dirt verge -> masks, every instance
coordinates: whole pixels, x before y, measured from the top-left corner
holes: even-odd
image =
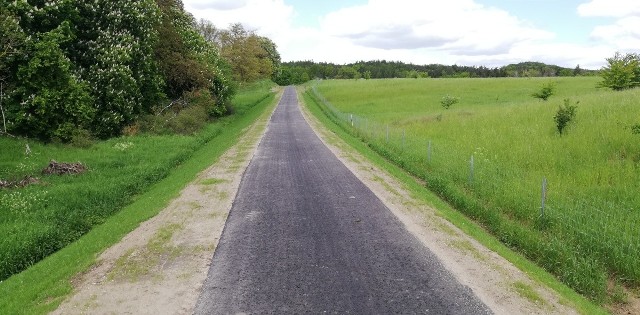
[[[218,162],[200,174],[197,179],[183,190],[180,196],[158,215],[142,224],[120,242],[101,254],[94,267],[74,280],[75,292],[52,314],[191,314],[208,271],[210,263],[243,174],[266,128],[269,116],[265,115],[246,131],[239,143],[225,153]],[[458,280],[469,287],[497,314],[576,314],[574,310],[564,304],[560,297],[551,290],[541,286],[500,256],[484,247],[438,215],[438,212],[410,194],[404,185],[357,153],[335,135],[323,127],[302,105],[304,117],[323,141],[346,166],[369,187],[423,244],[437,255]]]
[[[267,127],[270,113],[265,113],[251,126],[246,129],[238,143],[219,158],[217,162],[203,172],[181,192],[180,196],[155,217],[143,223],[119,242],[101,254],[97,262],[90,270],[73,280],[74,292],[53,314],[191,314],[206,278],[210,263],[243,174],[253,155]]]
[[[350,170],[358,178],[375,193],[388,208],[401,220],[409,231],[440,259],[462,284],[468,286],[495,314],[578,314],[555,291],[542,286],[501,256],[485,247],[440,216],[438,212],[411,194],[407,188],[387,172],[379,168],[353,149],[332,132],[323,127],[319,121],[311,114],[305,106],[301,105],[303,115],[320,138],[329,148]],[[304,98],[300,97],[302,103]]]

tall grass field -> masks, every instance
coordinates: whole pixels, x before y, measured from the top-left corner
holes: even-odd
[[[477,221],[507,245],[521,252],[577,291],[599,302],[608,302],[619,297],[623,287],[640,288],[640,131],[640,89],[617,92],[595,88],[600,80],[596,77],[568,78],[431,79],[349,80],[317,81],[309,84],[305,97],[319,105],[329,117],[351,133],[359,137],[376,151],[425,182],[426,186],[462,212]],[[576,106],[576,115],[560,135],[554,119],[559,107],[566,103]],[[555,94],[545,101],[532,97],[543,86],[550,83],[555,86]],[[446,96],[460,100],[446,110],[441,103]]]
[[[21,188],[0,189],[0,280],[0,284],[9,277],[24,270],[76,240],[96,226],[104,222],[151,187],[155,183],[164,178],[203,147],[216,142],[221,135],[241,117],[258,105],[270,103],[275,95],[271,90],[273,83],[264,81],[241,89],[233,101],[235,114],[211,123],[193,135],[145,135],[125,136],[95,143],[88,148],[79,148],[66,145],[44,144],[32,140],[0,137],[0,180],[18,180],[26,176],[34,176],[40,179],[40,183]],[[89,169],[85,173],[73,175],[42,175],[41,170],[47,166],[50,160],[61,162],[81,162]]]

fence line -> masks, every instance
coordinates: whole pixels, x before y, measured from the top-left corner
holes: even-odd
[[[612,260],[621,259],[620,255],[640,258],[640,223],[597,209],[591,204],[581,201],[571,201],[564,204],[575,204],[572,209],[555,209],[552,203],[563,198],[548,199],[547,179],[543,178],[542,189],[538,188],[528,193],[531,197],[531,206],[529,219],[541,218],[551,226],[560,226],[559,232],[565,234],[557,237],[573,237],[584,244],[592,243],[601,257],[608,257]],[[334,118],[337,124],[366,141],[384,148],[388,153],[415,160],[422,167],[428,170],[440,167],[446,167],[446,163],[438,163],[437,161],[450,161],[455,158],[461,161],[466,159],[469,166],[468,175],[468,188],[473,190],[477,187],[501,187],[497,181],[501,175],[492,176],[489,181],[483,181],[490,167],[482,168],[482,160],[472,155],[470,160],[465,158],[452,156],[433,139],[418,139],[407,134],[405,129],[394,127],[388,124],[381,124],[354,114],[341,112],[318,91],[316,85],[312,85],[311,89],[314,96],[320,101],[320,105],[329,116]],[[453,171],[446,175],[459,177],[457,182],[464,183],[466,176]],[[616,247],[625,251],[612,250],[607,253],[607,248]],[[412,151],[407,148],[423,148],[426,143],[426,149]],[[500,165],[494,165],[495,170],[501,170]],[[640,277],[640,262],[633,268],[638,268]],[[540,209],[533,205],[540,204]],[[538,178],[535,182],[541,183]],[[416,153],[422,151],[422,155]]]

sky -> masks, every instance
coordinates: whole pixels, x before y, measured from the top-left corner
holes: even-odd
[[[640,1],[634,0],[324,0],[183,0],[186,9],[198,19],[208,19],[220,28],[226,28],[233,23],[242,23],[245,27],[273,40],[277,45],[283,61],[309,60],[341,64],[372,60],[399,61],[416,64],[440,64],[496,67],[526,61],[538,61],[572,68],[578,65],[587,69],[599,69],[617,52],[640,52]]]

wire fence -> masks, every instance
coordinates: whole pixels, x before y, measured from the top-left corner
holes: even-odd
[[[310,92],[327,116],[347,132],[360,138],[372,148],[414,175],[433,183],[435,192],[446,195],[448,191],[438,192],[438,183],[443,181],[453,183],[464,193],[472,195],[489,206],[484,215],[493,215],[490,211],[501,211],[503,215],[528,226],[544,240],[555,238],[573,245],[581,257],[596,257],[620,278],[640,284],[640,208],[636,205],[627,206],[613,202],[606,210],[601,208],[587,196],[559,196],[548,188],[554,185],[545,178],[527,178],[527,174],[514,168],[506,169],[496,161],[482,158],[482,152],[468,156],[460,156],[460,150],[445,147],[436,139],[429,139],[393,125],[384,124],[350,113],[341,112],[312,85]],[[519,196],[517,200],[499,200],[507,189]]]

